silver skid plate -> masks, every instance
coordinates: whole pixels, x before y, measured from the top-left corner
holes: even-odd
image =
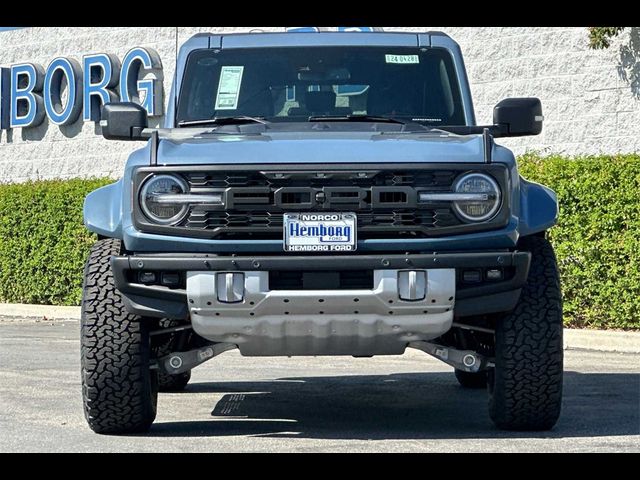
[[[367,290],[269,290],[269,272],[244,271],[244,295],[241,301],[234,303],[225,303],[218,300],[216,284],[216,272],[187,272],[187,293],[194,332],[212,341],[237,344],[242,354],[247,356],[340,355],[363,355],[402,354],[409,342],[434,339],[451,328],[455,298],[455,269],[426,269],[427,286],[425,299],[417,301],[400,300],[398,289],[398,270],[375,270],[374,275],[374,289]]]

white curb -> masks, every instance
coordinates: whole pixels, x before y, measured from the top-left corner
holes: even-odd
[[[640,353],[640,332],[636,331],[588,330],[590,329],[564,329],[564,348],[627,353]]]
[[[27,321],[50,320],[80,320],[80,307],[76,306],[58,306],[42,305],[20,304],[8,304],[0,303],[0,322],[5,321],[18,321],[23,320]]]

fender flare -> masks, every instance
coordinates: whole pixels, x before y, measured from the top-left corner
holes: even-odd
[[[528,181],[520,177],[520,213],[519,232],[520,236],[526,236],[546,230],[556,224],[558,220],[558,205],[557,196],[555,192],[546,186],[533,182]]]
[[[83,212],[83,221],[88,230],[104,237],[113,238],[122,238],[122,204],[123,192],[122,190],[123,180],[121,179],[113,183],[97,189],[88,194],[84,201]]]

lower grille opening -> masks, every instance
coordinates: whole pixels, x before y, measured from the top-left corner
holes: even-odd
[[[269,288],[272,290],[330,290],[353,289],[373,289],[373,270],[366,270],[362,271],[337,271],[329,272],[315,271],[311,272],[297,271],[269,271]]]

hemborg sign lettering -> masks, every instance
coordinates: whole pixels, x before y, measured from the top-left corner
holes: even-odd
[[[122,101],[140,103],[151,116],[163,115],[162,82],[162,66],[160,57],[154,49],[145,47],[135,47],[128,51],[121,63],[116,55],[101,53],[83,56],[82,65],[76,60],[64,57],[57,57],[50,62],[46,70],[40,65],[28,62],[13,65],[9,68],[0,68],[0,129],[37,127],[44,121],[45,115],[54,125],[68,125],[77,121],[82,111],[82,121],[99,121],[100,108],[104,103]],[[141,79],[141,72],[152,74]],[[63,101],[64,84],[68,93]]]

